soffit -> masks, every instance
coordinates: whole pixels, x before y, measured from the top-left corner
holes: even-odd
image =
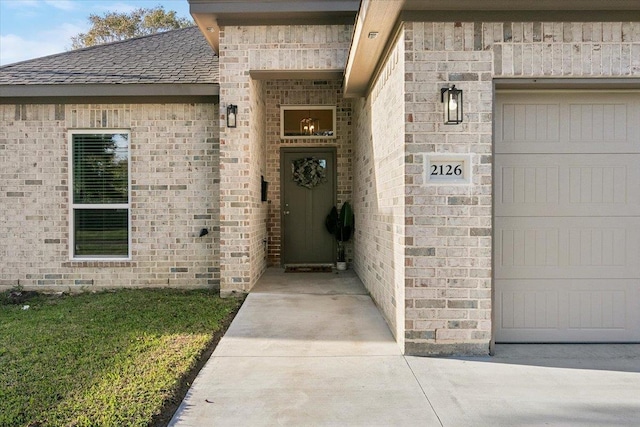
[[[459,10],[569,10],[640,10],[640,3],[636,0],[537,0],[533,1],[529,0],[458,0],[454,1],[448,0],[405,0],[403,10],[448,10],[452,11]]]
[[[580,21],[634,21],[640,19],[640,1],[632,0],[502,0],[363,0],[356,19],[353,38],[345,72],[344,93],[345,97],[360,97],[366,94],[377,69],[385,57],[385,52],[389,49],[402,22],[421,21],[477,22],[482,21],[559,21],[563,22]],[[371,32],[379,33],[375,39],[368,38]]]
[[[362,5],[357,17],[348,59],[345,71],[345,77],[344,96],[349,97],[363,96],[368,87],[372,76],[387,46],[391,42],[392,35],[398,24],[398,19],[404,4],[403,0],[386,0],[382,1],[372,0],[363,0]]]
[[[255,80],[277,80],[281,79],[318,80],[341,80],[345,71],[341,69],[328,69],[326,70],[250,70],[250,76]]]

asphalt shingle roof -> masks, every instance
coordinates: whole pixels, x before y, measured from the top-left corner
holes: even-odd
[[[0,84],[22,85],[89,84],[175,84],[218,83],[218,58],[197,27],[190,27],[82,49],[7,65],[0,67]]]

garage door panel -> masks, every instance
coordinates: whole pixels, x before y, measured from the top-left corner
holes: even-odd
[[[571,91],[497,92],[494,150],[494,261],[496,338],[497,342],[640,342],[640,92]]]
[[[564,94],[536,93],[501,93],[496,106],[495,153],[640,153],[640,102],[636,93],[588,93],[580,94],[568,92]]]
[[[590,97],[582,102],[571,102],[568,104],[569,114],[569,141],[582,145],[594,143],[625,143],[630,142],[630,136],[628,130],[630,124],[628,121],[633,114],[634,108],[634,104],[616,103],[612,99],[609,103],[601,102],[589,102]]]
[[[620,310],[619,307],[625,307],[625,302],[629,295],[624,289],[617,289],[605,291],[602,290],[602,284],[596,284],[595,289],[574,291],[568,292],[568,327],[574,329],[623,329],[626,325],[626,320],[627,310]]]
[[[495,240],[495,278],[635,278],[640,276],[640,218],[581,218],[561,217],[541,218],[519,217],[495,218],[494,224]]]
[[[518,144],[527,143],[534,141],[539,144],[556,145],[560,142],[560,114],[561,106],[559,101],[555,102],[549,102],[549,100],[531,100],[527,102],[510,102],[505,100],[503,103],[498,104],[499,108],[498,116],[501,120],[502,125],[498,133],[500,142],[507,144]]]
[[[495,180],[495,216],[640,216],[640,155],[572,155],[562,154],[548,155],[531,154],[527,155],[496,155]]]
[[[640,340],[640,330],[636,327],[640,322],[640,291],[640,280],[618,279],[594,280],[557,279],[543,280],[497,280],[496,307],[496,342],[620,342]]]

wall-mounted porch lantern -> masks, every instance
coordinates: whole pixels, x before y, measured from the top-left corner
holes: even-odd
[[[446,87],[441,89],[441,102],[445,104],[445,124],[460,124],[463,120],[463,90],[457,89],[454,84],[452,87]]]
[[[236,128],[237,126],[237,105],[229,104],[226,109],[227,115],[226,114],[227,126],[229,128]]]

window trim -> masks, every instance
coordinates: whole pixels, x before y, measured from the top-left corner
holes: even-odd
[[[132,254],[131,193],[131,129],[99,128],[79,128],[79,129],[68,129],[68,174],[69,190],[68,194],[69,208],[69,261],[119,262],[132,260]],[[73,178],[73,139],[74,135],[82,135],[85,134],[126,134],[128,138],[127,152],[128,156],[127,175],[128,192],[127,190],[127,204],[79,204],[74,203],[73,194],[74,183]],[[107,256],[75,256],[75,209],[127,209],[127,233],[128,237],[127,244],[127,257]]]

